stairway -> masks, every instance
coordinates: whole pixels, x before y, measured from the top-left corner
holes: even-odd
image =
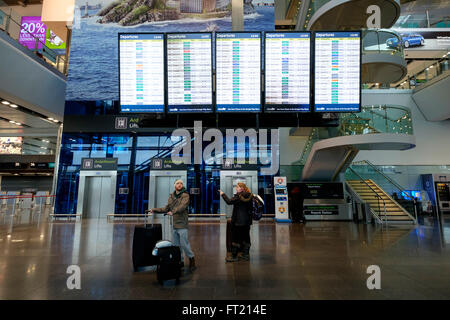
[[[353,189],[365,203],[370,205],[370,207],[378,216],[382,221],[387,223],[408,224],[415,223],[414,218],[382,189],[374,182],[369,179],[368,180],[364,180],[366,183],[360,180],[347,180],[347,184]],[[383,200],[381,200],[374,194],[376,193]],[[385,215],[384,202],[386,206],[386,213]]]

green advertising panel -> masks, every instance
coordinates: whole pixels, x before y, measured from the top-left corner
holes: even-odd
[[[65,49],[66,47],[66,43],[59,37],[48,28],[47,29],[46,41],[45,45],[50,49]]]

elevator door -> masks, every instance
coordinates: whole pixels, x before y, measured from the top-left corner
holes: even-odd
[[[239,182],[242,182],[246,184],[248,188],[253,192],[251,193],[257,193],[257,186],[253,186],[252,181],[253,176],[248,175],[250,176],[225,176],[224,179],[224,189],[222,190],[227,196],[231,198],[236,192],[236,187]],[[224,203],[224,207],[221,211],[221,213],[226,213],[227,217],[230,217],[232,214],[232,210],[233,206],[232,205],[228,205]],[[253,189],[256,188],[256,190]]]
[[[156,176],[155,182],[155,199],[156,203],[155,207],[158,208],[164,207],[168,202],[169,195],[174,191],[174,184],[176,180],[181,179],[182,179],[181,175],[179,176]]]
[[[105,217],[109,213],[114,213],[112,212],[108,212],[108,207],[110,206],[108,202],[113,201],[112,196],[112,190],[111,177],[97,177],[86,177],[85,187],[84,191],[85,195],[83,215],[86,218],[96,218]]]

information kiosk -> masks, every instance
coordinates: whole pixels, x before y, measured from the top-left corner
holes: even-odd
[[[287,185],[287,177],[274,177],[274,183],[275,205],[275,222],[292,222],[289,216],[288,194]]]

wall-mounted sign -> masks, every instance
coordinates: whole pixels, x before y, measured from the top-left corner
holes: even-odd
[[[338,215],[339,213],[339,209],[337,205],[305,205],[304,207],[304,211],[303,211],[305,215]]]
[[[82,158],[82,163],[81,170],[93,170],[97,171],[104,170],[110,171],[111,170],[117,170],[117,168],[118,158]]]
[[[226,160],[222,163],[221,168],[223,170],[258,170],[258,165],[249,163],[249,159],[245,159],[245,163],[238,163],[238,159],[234,159],[234,161]]]
[[[343,183],[321,182],[317,183],[288,183],[288,189],[290,194],[294,189],[298,188],[298,192],[302,198],[307,199],[344,199]]]
[[[190,188],[190,192],[188,192],[192,195],[199,195],[200,193],[200,188]]]
[[[46,37],[46,41],[45,43],[46,47],[47,47],[54,50],[62,50],[66,49],[66,43],[51,30],[49,29],[47,29]]]
[[[19,39],[19,43],[31,50],[38,49],[42,49],[44,44],[46,41],[47,28],[45,24],[41,20],[41,16],[23,16],[21,20],[21,27]],[[37,48],[36,45],[36,39],[38,39]]]
[[[173,162],[171,158],[159,158],[155,159],[152,159],[151,166],[151,170],[186,170],[187,166],[183,163],[177,163]]]

